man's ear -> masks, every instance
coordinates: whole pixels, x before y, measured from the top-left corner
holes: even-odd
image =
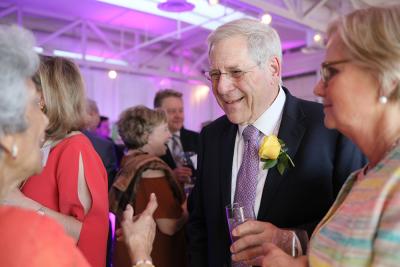
[[[273,77],[277,77],[277,78],[281,77],[281,64],[279,58],[275,56],[274,56],[270,59],[269,64],[269,66],[271,73]]]

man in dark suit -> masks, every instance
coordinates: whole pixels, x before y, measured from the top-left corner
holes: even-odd
[[[168,148],[166,154],[161,157],[171,168],[181,182],[186,182],[188,177],[193,176],[192,169],[187,167],[183,166],[180,160],[182,152],[193,152],[197,155],[198,151],[199,133],[183,128],[184,118],[184,111],[182,93],[171,89],[165,89],[157,92],[154,99],[154,108],[161,108],[166,112],[168,124],[168,127],[172,135],[172,137],[167,144]]]
[[[286,88],[281,87],[281,68],[282,56],[279,36],[272,28],[257,21],[244,19],[228,23],[220,27],[209,36],[209,58],[211,70],[206,74],[211,82],[214,95],[226,115],[218,119],[203,129],[200,136],[200,145],[198,163],[198,179],[190,197],[188,205],[190,213],[188,227],[190,266],[244,266],[231,261],[230,247],[231,243],[225,212],[226,205],[237,201],[238,196],[243,195],[243,190],[249,190],[246,194],[254,196],[251,200],[257,220],[271,223],[271,231],[274,238],[265,241],[280,245],[278,236],[283,236],[288,232],[284,228],[307,230],[310,234],[332,204],[344,181],[351,172],[364,164],[364,158],[354,145],[337,131],[329,130],[324,127],[322,105],[293,97]],[[257,155],[254,160],[258,168],[254,177],[241,175],[241,169],[248,165],[248,160],[242,160],[250,149],[242,134],[247,127],[256,128],[256,141],[260,143],[264,136],[276,135],[285,142],[288,153],[296,167],[288,166],[281,176],[277,168],[263,169],[263,165]]]

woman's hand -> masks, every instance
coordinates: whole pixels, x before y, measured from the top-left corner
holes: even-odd
[[[123,219],[121,223],[123,234],[124,240],[129,249],[130,256],[133,263],[134,263],[140,260],[149,260],[151,259],[150,255],[152,250],[153,243],[155,235],[156,224],[153,218],[153,214],[158,206],[155,194],[152,193],[148,204],[146,208],[140,215],[134,216],[134,211],[131,205],[128,204],[123,214]]]

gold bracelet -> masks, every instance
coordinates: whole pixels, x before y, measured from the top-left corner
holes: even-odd
[[[147,260],[139,260],[131,267],[155,267],[152,262],[153,261]]]

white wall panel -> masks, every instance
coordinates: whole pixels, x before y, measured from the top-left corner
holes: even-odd
[[[145,76],[141,76],[123,73],[118,73],[117,79],[113,80],[109,79],[106,71],[101,70],[85,69],[83,67],[82,71],[87,88],[87,95],[98,103],[101,114],[109,117],[113,123],[118,119],[120,112],[129,107],[137,105],[143,105],[153,108],[153,99],[157,91],[164,88],[172,88],[183,93],[185,113],[185,127],[194,130],[199,131],[202,122],[214,119],[220,116],[222,112],[215,100],[211,90],[208,86],[196,83],[187,83],[171,80],[159,80],[161,79]]]

